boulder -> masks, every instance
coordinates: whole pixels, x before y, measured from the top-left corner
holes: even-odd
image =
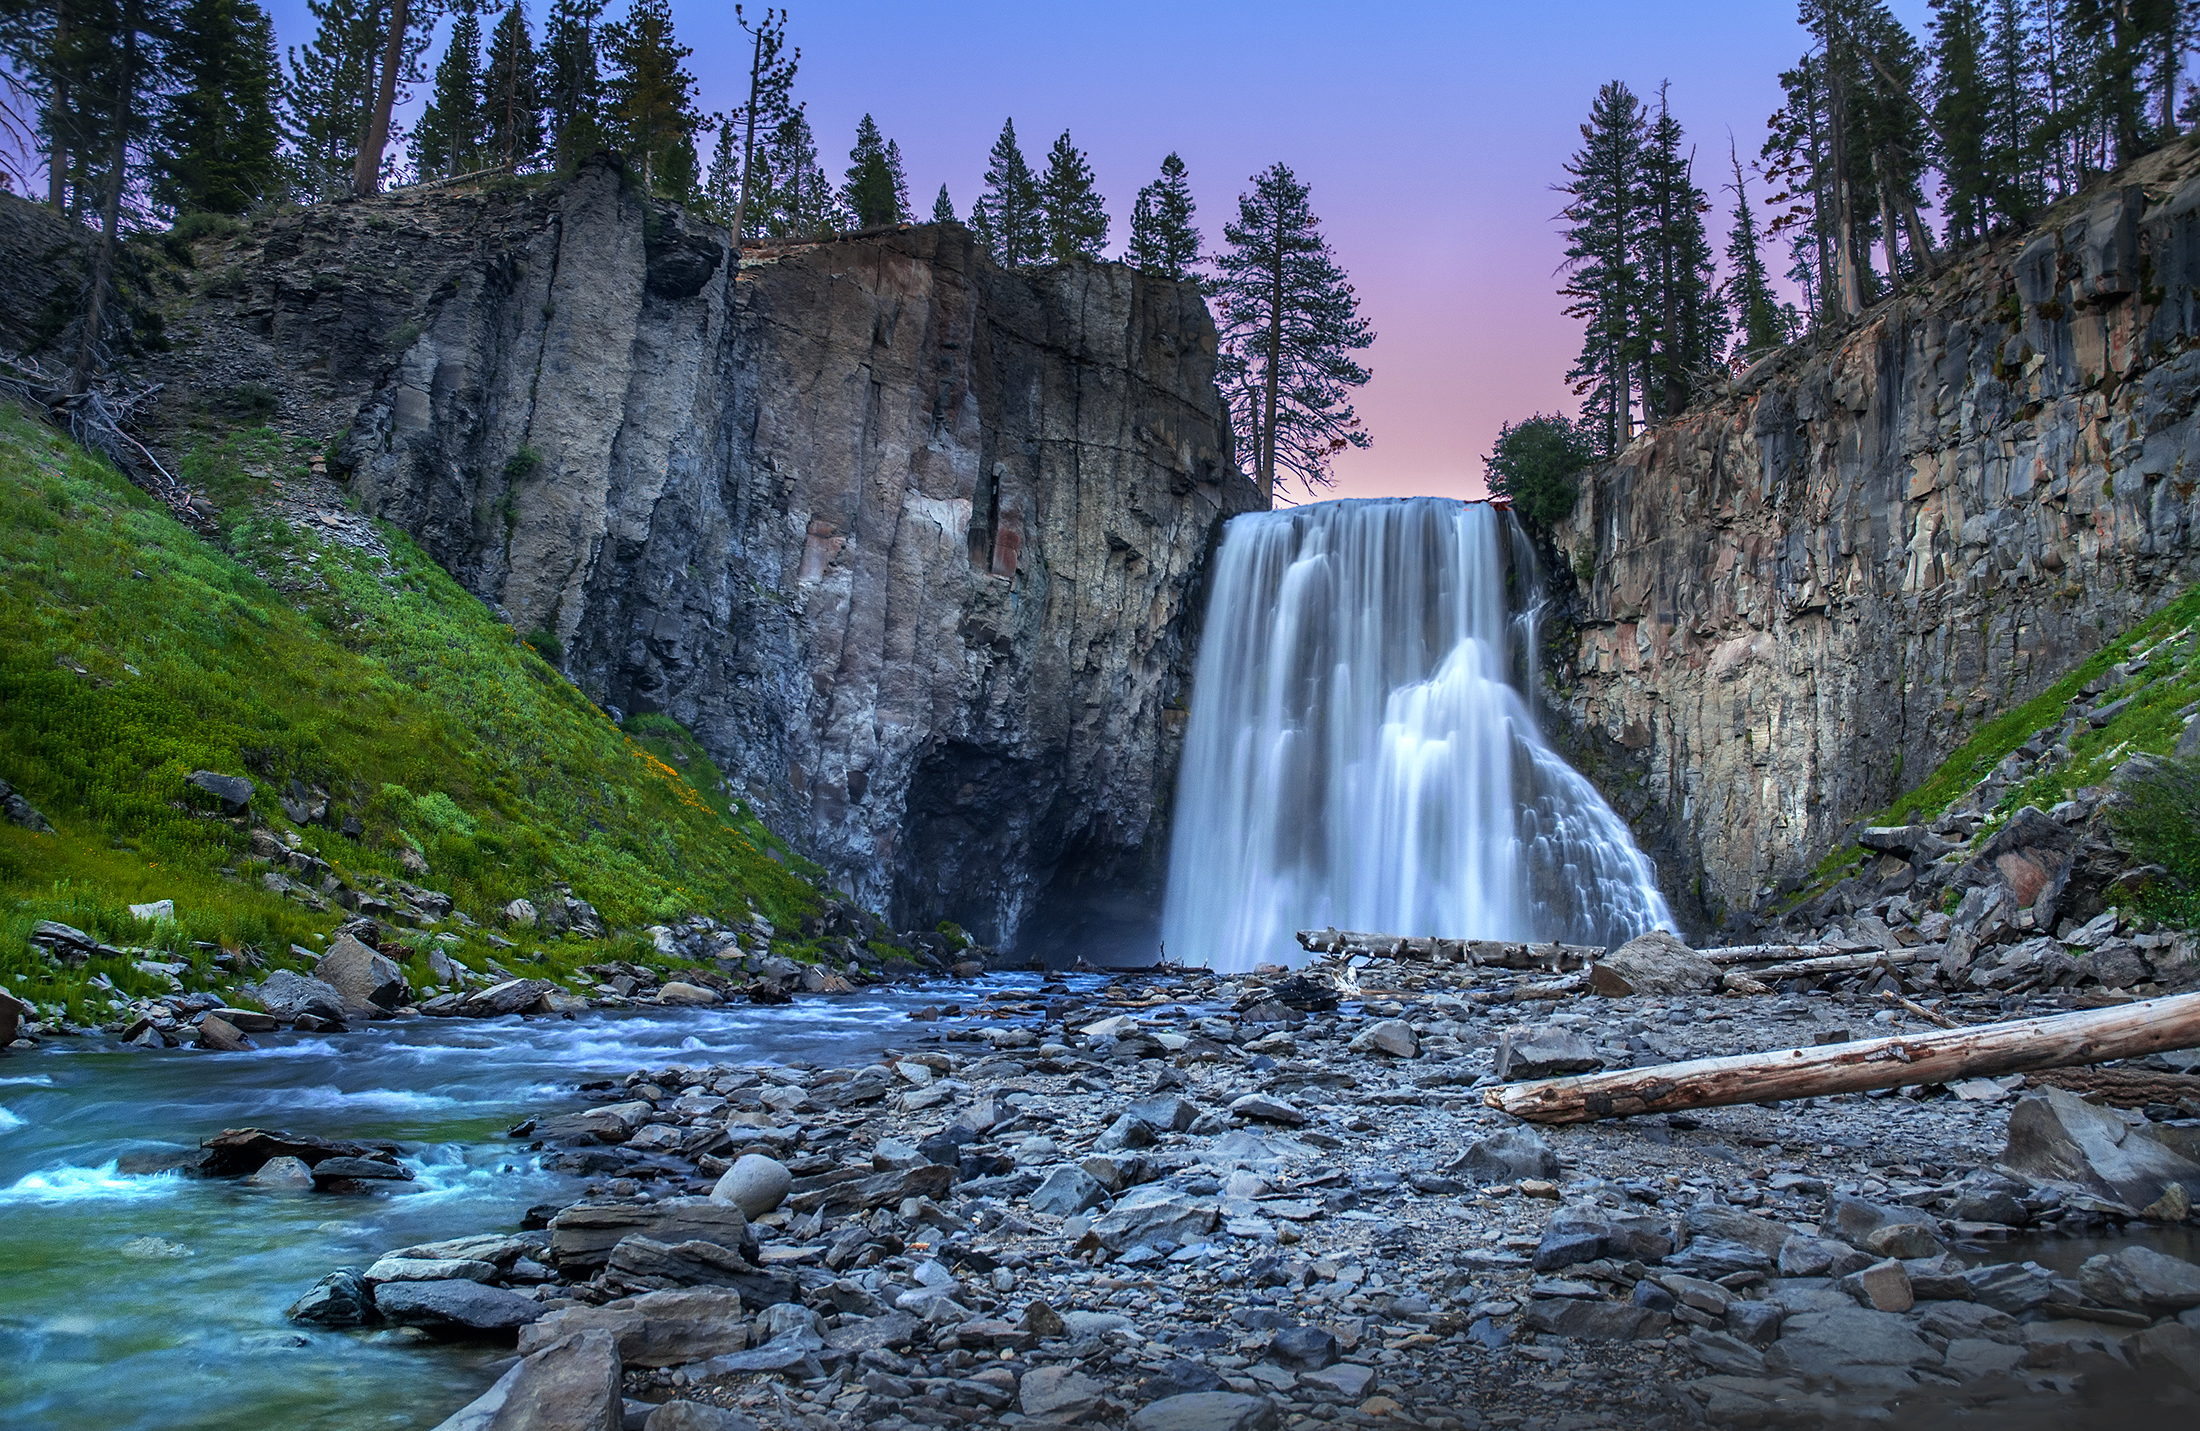
[[[1830,1378],[1837,1369],[1858,1366],[1898,1368],[1927,1367],[1939,1364],[1940,1356],[1903,1316],[1859,1307],[1793,1314],[1785,1320],[1781,1336],[1767,1354],[1767,1364],[1778,1370],[1815,1379]]]
[[[308,1016],[339,1024],[345,1020],[346,1008],[342,993],[322,979],[302,975],[290,970],[275,970],[251,992],[267,1013],[285,1022]]]
[[[1227,1391],[1211,1391],[1170,1396],[1149,1403],[1131,1417],[1132,1431],[1269,1431],[1278,1424],[1276,1408],[1268,1398]]]
[[[1570,1298],[1548,1298],[1529,1302],[1523,1316],[1523,1324],[1532,1330],[1571,1338],[1627,1341],[1662,1335],[1672,1324],[1672,1315],[1629,1303],[1619,1303]]]
[[[585,1331],[542,1347],[516,1364],[485,1393],[439,1425],[435,1431],[623,1431],[625,1406],[622,1390],[623,1369],[611,1336],[599,1331]]]
[[[336,1156],[325,1158],[313,1164],[310,1175],[316,1184],[340,1181],[411,1181],[415,1178],[411,1170],[398,1163],[371,1157]]]
[[[638,1233],[659,1243],[676,1244],[692,1240],[708,1242],[736,1252],[751,1239],[743,1210],[735,1204],[714,1201],[707,1197],[682,1197],[650,1202],[584,1202],[565,1208],[550,1220],[550,1257],[562,1269],[585,1269],[604,1265],[621,1238]]]
[[[256,1046],[235,1025],[217,1015],[209,1013],[198,1025],[199,1043],[201,1047],[219,1051],[246,1051]]]
[[[459,1279],[488,1283],[498,1280],[499,1269],[489,1261],[461,1258],[417,1258],[386,1256],[371,1264],[364,1277],[371,1287],[390,1282],[413,1281],[437,1281]]]
[[[532,901],[524,898],[515,898],[506,905],[502,912],[502,919],[509,927],[531,928],[536,925],[538,918],[537,908]]]
[[[1840,1278],[1839,1287],[1864,1305],[1881,1312],[1902,1313],[1910,1311],[1916,1300],[1912,1285],[1906,1270],[1899,1260],[1887,1259]]]
[[[1471,1143],[1456,1166],[1474,1177],[1497,1182],[1515,1182],[1523,1178],[1554,1179],[1560,1175],[1560,1163],[1556,1153],[1542,1136],[1532,1128],[1520,1127],[1501,1131]]]
[[[309,1324],[335,1328],[359,1326],[372,1316],[372,1306],[367,1285],[358,1272],[348,1269],[341,1269],[325,1276],[286,1311],[288,1319]]]
[[[2080,1269],[2079,1284],[2085,1295],[2105,1305],[2156,1316],[2178,1313],[2200,1305],[2200,1266],[2136,1244],[2087,1259]]]
[[[664,984],[658,991],[659,1003],[678,1006],[707,1006],[721,1003],[721,997],[711,989],[682,981],[674,981]]]
[[[1194,1200],[1190,1195],[1153,1185],[1128,1193],[1113,1210],[1093,1223],[1090,1233],[1113,1253],[1143,1243],[1149,1244],[1164,1240],[1183,1246],[1197,1241],[1213,1230],[1219,1220],[1219,1209],[1213,1204]]]
[[[199,769],[186,778],[187,785],[213,797],[219,804],[223,814],[230,816],[241,815],[246,811],[255,792],[254,783],[247,777],[226,775]]]
[[[1554,1214],[1534,1255],[1533,1264],[1537,1271],[1549,1271],[1606,1257],[1621,1261],[1660,1262],[1674,1251],[1669,1224],[1660,1218],[1622,1213],[1589,1203],[1567,1205]]]
[[[1155,1129],[1165,1132],[1186,1132],[1200,1118],[1200,1108],[1189,1100],[1173,1094],[1158,1094],[1132,1102],[1126,1110],[1128,1114]]]
[[[1278,1328],[1272,1335],[1268,1351],[1269,1357],[1282,1365],[1298,1370],[1319,1370],[1335,1363],[1339,1355],[1339,1344],[1335,1335],[1323,1327],[1302,1325]]]
[[[2200,1165],[2173,1151],[2114,1112],[2096,1107],[2064,1089],[2048,1088],[2021,1098],[2009,1116],[2007,1143],[2000,1161],[2005,1167],[2035,1181],[2065,1184],[2138,1210],[2157,1202],[2171,1182],[2181,1185],[2188,1199],[2200,1202]]]
[[[576,1306],[553,1311],[520,1331],[519,1350],[524,1356],[580,1331],[598,1330],[611,1335],[625,1366],[672,1367],[745,1350],[749,1336],[740,1295],[714,1287],[658,1291],[597,1306]]]
[[[6,781],[0,781],[0,812],[9,822],[37,833],[54,834],[54,828],[38,810]]]
[[[1098,1136],[1092,1146],[1094,1152],[1102,1153],[1155,1146],[1160,1136],[1150,1125],[1126,1112]]]
[[[720,1178],[709,1195],[711,1201],[736,1205],[749,1218],[760,1217],[775,1210],[785,1199],[793,1185],[792,1175],[785,1165],[766,1155],[750,1153],[741,1156]]]
[[[1591,965],[1590,986],[1597,993],[1611,998],[1638,994],[1667,995],[1705,992],[1719,985],[1719,969],[1673,934],[1663,930],[1653,930],[1633,938]]]
[[[1587,1072],[1604,1067],[1602,1058],[1584,1037],[1566,1028],[1515,1026],[1502,1032],[1495,1058],[1494,1073],[1502,1082]]]
[[[388,1013],[411,1002],[411,990],[400,968],[387,957],[348,934],[339,933],[315,967],[315,976],[340,994],[348,1010],[356,1014]]]
[[[700,1239],[667,1244],[640,1234],[629,1234],[613,1247],[606,1264],[607,1279],[634,1290],[702,1286],[725,1288],[738,1292],[747,1305],[757,1307],[777,1305],[798,1298],[801,1286],[794,1276],[782,1271],[760,1271],[736,1250]]]
[[[1064,1165],[1056,1167],[1027,1199],[1032,1211],[1057,1216],[1069,1216],[1097,1206],[1106,1200],[1107,1188],[1080,1167]]]
[[[1786,1225],[1757,1217],[1730,1207],[1713,1204],[1701,1204],[1687,1209],[1683,1221],[1691,1242],[1712,1239],[1736,1243],[1756,1249],[1776,1258],[1791,1234]]]
[[[1036,1421],[1067,1424],[1082,1418],[1097,1407],[1106,1389],[1102,1383],[1081,1373],[1073,1366],[1045,1366],[1024,1374],[1019,1387],[1019,1406],[1025,1416]]]
[[[487,987],[466,997],[459,1008],[465,1016],[487,1018],[534,1011],[547,995],[557,992],[557,986],[549,980],[524,978],[504,981]]]
[[[374,1310],[387,1322],[439,1330],[490,1333],[510,1332],[537,1319],[543,1313],[540,1304],[515,1292],[467,1280],[385,1283],[373,1290]]]
[[[1417,1038],[1409,1024],[1400,1019],[1386,1019],[1370,1025],[1349,1043],[1349,1051],[1360,1054],[1380,1054],[1402,1059],[1418,1059],[1420,1050]]]
[[[270,1158],[245,1179],[246,1185],[274,1189],[303,1190],[312,1188],[313,1182],[310,1166],[300,1158],[285,1155]]]
[[[1251,1093],[1238,1098],[1230,1104],[1229,1111],[1232,1116],[1249,1120],[1275,1123],[1287,1126],[1300,1126],[1309,1121],[1307,1113],[1287,1101],[1262,1093]]]
[[[1932,1257],[1946,1250],[1936,1223],[1929,1214],[1907,1206],[1888,1206],[1833,1192],[1828,1196],[1820,1231],[1880,1258],[1910,1259]]]

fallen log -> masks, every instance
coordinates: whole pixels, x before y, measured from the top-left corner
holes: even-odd
[[[1886,968],[1936,960],[1939,955],[1910,950],[1892,951],[1875,950],[1868,953],[1835,954],[1797,960],[1748,970],[1753,978],[1766,982],[1795,977],[1809,977]]]
[[[1504,968],[1561,971],[1582,967],[1605,954],[1603,946],[1580,946],[1563,944],[1395,935],[1328,929],[1297,931],[1296,940],[1309,953],[1346,957],[1355,956]]]
[[[1854,954],[1878,950],[1878,945],[1846,942],[1820,944],[1767,944],[1720,947],[1700,951],[1703,957],[1715,965],[1789,961],[1806,958],[1845,954]]]
[[[1975,1026],[1953,1031],[1689,1061],[1631,1070],[1550,1079],[1493,1088],[1484,1093],[1486,1105],[1537,1123],[1572,1123],[1661,1112],[1812,1097],[2094,1063],[2200,1045],[2200,994],[2185,994],[2104,1009]]]
[[[2063,1088],[2094,1101],[2125,1108],[2142,1108],[2150,1104],[2177,1105],[2188,1101],[2200,1103],[2200,1076],[2135,1069],[2076,1068],[2047,1071],[2027,1080],[2032,1084]]]

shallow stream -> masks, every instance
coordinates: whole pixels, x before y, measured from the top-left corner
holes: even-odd
[[[791,1005],[603,1013],[570,1020],[414,1020],[369,1026],[349,1035],[266,1035],[253,1053],[150,1052],[79,1040],[0,1058],[0,1364],[8,1426],[27,1428],[329,1428],[432,1427],[483,1388],[486,1370],[508,1347],[417,1343],[405,1332],[332,1332],[289,1324],[283,1310],[327,1271],[411,1243],[516,1226],[529,1205],[579,1195],[581,1180],[546,1171],[503,1131],[519,1116],[573,1101],[576,1082],[677,1062],[850,1062],[957,1022],[911,1023],[905,1015],[924,1005],[1037,986],[1037,976],[998,976],[974,983],[801,1000]],[[117,1174],[124,1154],[193,1147],[216,1130],[248,1126],[405,1141],[416,1180],[392,1192],[350,1197],[254,1189],[233,1181]]]

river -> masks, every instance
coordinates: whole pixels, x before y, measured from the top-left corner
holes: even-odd
[[[572,1103],[577,1082],[675,1062],[847,1063],[957,1024],[909,1022],[911,1010],[1008,990],[1037,990],[1038,975],[1002,975],[959,985],[885,988],[785,1005],[607,1012],[566,1020],[412,1020],[373,1024],[344,1035],[265,1035],[254,1052],[146,1051],[69,1039],[0,1059],[0,1361],[7,1425],[23,1428],[309,1428],[432,1427],[479,1392],[508,1347],[427,1342],[404,1330],[333,1332],[289,1324],[283,1310],[326,1272],[411,1243],[516,1226],[529,1205],[578,1197],[584,1180],[548,1171],[503,1131],[520,1115]],[[131,1153],[188,1148],[219,1129],[248,1126],[403,1141],[416,1180],[389,1192],[350,1197],[254,1189],[233,1181],[118,1174],[117,1160]]]

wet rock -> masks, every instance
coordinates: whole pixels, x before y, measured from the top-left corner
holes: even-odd
[[[2129,1246],[2110,1254],[2097,1255],[2086,1260],[2080,1270],[2079,1283],[2085,1295],[2105,1305],[2157,1316],[2200,1306],[2200,1267],[2142,1246]]]
[[[1148,1404],[1130,1418],[1132,1431],[1269,1431],[1278,1424],[1276,1409],[1268,1398],[1224,1391],[1212,1391],[1167,1397]]]
[[[524,978],[503,981],[466,996],[459,1007],[465,1016],[484,1018],[531,1012],[539,1006],[547,995],[557,992],[557,986],[548,980]]]
[[[255,792],[254,783],[247,777],[226,775],[199,769],[186,778],[187,785],[213,797],[218,803],[223,814],[230,816],[242,815],[247,810]]]
[[[1609,997],[1698,993],[1718,986],[1720,970],[1677,937],[1663,930],[1654,930],[1631,939],[1592,964],[1589,973],[1590,986],[1596,993]]]
[[[1604,1067],[1602,1058],[1585,1038],[1569,1029],[1552,1026],[1542,1027],[1516,1026],[1505,1030],[1500,1038],[1494,1064],[1495,1076],[1504,1081],[1549,1077],[1590,1071]]]
[[[362,1015],[391,1012],[411,1002],[411,990],[396,963],[348,934],[338,934],[316,965],[314,976],[338,992],[349,1012]]]
[[[1349,1043],[1350,1052],[1361,1054],[1380,1054],[1401,1059],[1416,1059],[1420,1053],[1419,1042],[1410,1025],[1399,1019],[1385,1019],[1370,1025]]]
[[[736,1293],[714,1287],[658,1291],[597,1306],[571,1307],[552,1312],[520,1332],[519,1349],[523,1356],[569,1335],[597,1329],[612,1337],[626,1366],[666,1367],[687,1364],[747,1349],[747,1325],[742,1315],[742,1298]]]
[[[500,1275],[498,1267],[488,1261],[459,1258],[413,1258],[385,1256],[371,1265],[364,1276],[371,1287],[388,1282],[462,1279],[487,1283],[496,1281]]]
[[[490,1390],[442,1423],[435,1431],[624,1431],[624,1401],[621,1391],[623,1370],[612,1337],[600,1331],[585,1331],[542,1347],[513,1366]]]
[[[2138,1210],[2156,1201],[2172,1181],[2181,1185],[2189,1198],[2200,1199],[2200,1165],[2177,1154],[2113,1112],[2098,1108],[2062,1089],[2051,1088],[2021,1098],[2009,1117],[2008,1140],[2000,1161],[2005,1167],[2038,1181],[2065,1184]]]
[[[336,1156],[322,1159],[311,1166],[310,1175],[317,1185],[341,1181],[377,1182],[386,1181],[411,1181],[415,1178],[411,1170],[398,1163],[367,1157]]]
[[[199,1046],[219,1051],[245,1051],[256,1047],[236,1026],[214,1014],[209,1014],[198,1024]]]
[[[287,970],[275,970],[251,992],[268,1014],[286,1023],[307,1015],[340,1025],[345,1020],[346,1010],[342,993],[323,980]]]
[[[302,1160],[292,1156],[278,1156],[268,1160],[245,1179],[246,1185],[272,1189],[305,1190],[312,1187],[313,1179],[309,1165]]]
[[[709,1195],[712,1201],[735,1204],[750,1218],[761,1217],[780,1206],[793,1187],[793,1176],[784,1164],[766,1155],[750,1153],[742,1155],[720,1178]]]
[[[673,981],[665,984],[659,989],[657,997],[662,1004],[680,1006],[708,1006],[721,1002],[720,996],[710,989],[682,981]]]
[[[359,1326],[371,1319],[372,1306],[366,1282],[357,1271],[343,1269],[326,1275],[286,1311],[286,1316],[293,1321],[334,1328]]]
[[[373,1306],[384,1321],[432,1329],[491,1333],[511,1331],[535,1320],[543,1313],[539,1303],[505,1289],[465,1280],[386,1283],[374,1289]]]
[[[748,1240],[747,1218],[738,1206],[701,1197],[682,1197],[650,1203],[622,1202],[583,1202],[564,1209],[550,1220],[550,1256],[560,1268],[586,1269],[604,1265],[619,1240],[636,1233],[660,1243],[675,1244],[696,1239],[736,1251]]]

